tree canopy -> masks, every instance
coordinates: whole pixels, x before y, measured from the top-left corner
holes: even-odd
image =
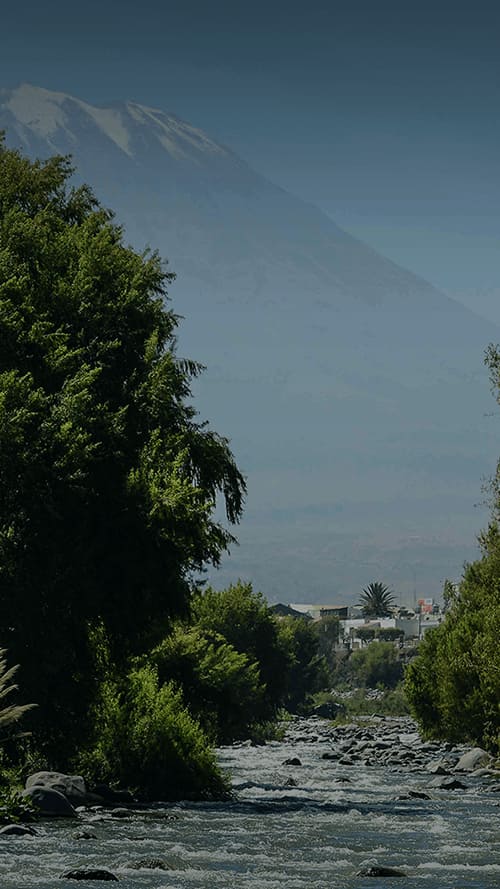
[[[187,610],[193,574],[209,563],[216,564],[234,538],[213,516],[217,498],[224,499],[228,523],[239,522],[246,484],[225,439],[199,420],[190,399],[190,382],[202,368],[176,356],[176,315],[164,305],[173,277],[156,253],[140,253],[124,244],[122,231],[87,187],[71,187],[72,165],[64,157],[32,162],[0,143],[0,641],[21,665],[23,692],[39,705],[34,715],[55,731],[69,733],[86,709],[84,687],[92,681],[90,629],[102,624],[116,658],[141,651],[164,636],[166,620]]]
[[[500,460],[495,475],[491,482],[491,520],[487,530],[480,535],[481,558],[465,567],[462,579],[458,586],[445,581],[443,592],[446,606],[446,618],[439,627],[426,633],[417,658],[408,665],[405,686],[411,708],[429,737],[471,741],[485,746],[500,754],[500,649],[498,643],[498,631],[500,624]],[[492,345],[487,350],[485,360],[490,372],[492,388],[500,404],[500,350]]]

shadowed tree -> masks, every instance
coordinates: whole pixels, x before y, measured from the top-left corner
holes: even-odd
[[[363,613],[365,617],[387,617],[390,613],[390,608],[395,598],[391,590],[381,582],[371,582],[363,591],[358,604],[363,607]]]
[[[0,641],[22,665],[20,672],[22,689],[40,706],[30,718],[46,748],[68,756],[73,742],[80,743],[88,723],[87,712],[96,684],[95,654],[91,646],[92,628],[103,625],[115,659],[123,661],[162,639],[169,619],[187,611],[194,576],[208,563],[216,564],[234,537],[213,515],[218,497],[224,502],[229,523],[240,520],[246,484],[234,461],[227,440],[200,422],[190,400],[190,382],[202,369],[194,362],[180,360],[176,354],[177,316],[166,306],[167,288],[173,277],[156,254],[137,252],[124,244],[121,230],[86,186],[74,190],[69,181],[73,170],[64,157],[32,162],[5,147],[0,134]]]

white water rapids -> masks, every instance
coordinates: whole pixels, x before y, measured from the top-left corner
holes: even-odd
[[[285,889],[383,889],[389,884],[410,889],[498,889],[500,882],[500,795],[479,779],[461,776],[467,789],[445,791],[431,787],[432,775],[413,765],[348,764],[321,758],[333,746],[326,721],[294,721],[287,739],[258,747],[244,746],[220,749],[220,764],[231,773],[237,799],[229,803],[164,805],[133,813],[127,818],[115,818],[109,812],[83,813],[79,822],[43,821],[36,825],[36,837],[0,837],[0,889],[70,889],[76,885],[97,886],[104,884],[61,879],[61,874],[79,867],[107,869],[116,875],[123,889]],[[403,870],[407,876],[389,879],[357,875],[359,871],[378,864]],[[431,799],[396,799],[410,790],[428,793]],[[296,756],[302,765],[284,765],[284,760]]]

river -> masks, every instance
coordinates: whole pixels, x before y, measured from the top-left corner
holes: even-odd
[[[293,720],[284,741],[256,747],[247,744],[219,750],[220,764],[231,773],[237,799],[230,803],[161,805],[120,819],[105,811],[82,813],[79,822],[43,821],[36,825],[36,837],[0,837],[0,889],[65,889],[78,885],[99,886],[100,882],[77,883],[60,877],[68,870],[81,867],[110,869],[125,889],[290,889],[359,889],[397,885],[410,889],[498,889],[500,882],[500,794],[491,777],[460,776],[466,788],[457,790],[436,789],[433,776],[422,766],[422,757],[413,759],[411,727],[407,720],[380,720],[381,729],[400,730],[406,743],[403,763],[388,750],[385,763],[367,759],[352,762],[347,752],[323,759],[339,740],[326,722],[317,720]],[[406,876],[392,879],[357,875],[374,865],[399,868]],[[450,746],[428,747],[424,749],[427,758],[450,754]],[[407,797],[410,791],[428,795],[431,799]],[[284,765],[284,760],[297,758],[301,763]]]

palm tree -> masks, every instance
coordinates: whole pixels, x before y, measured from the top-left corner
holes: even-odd
[[[380,582],[371,582],[363,591],[359,603],[363,608],[363,613],[365,617],[387,617],[390,613],[390,608],[395,598],[391,590],[386,586]]]

